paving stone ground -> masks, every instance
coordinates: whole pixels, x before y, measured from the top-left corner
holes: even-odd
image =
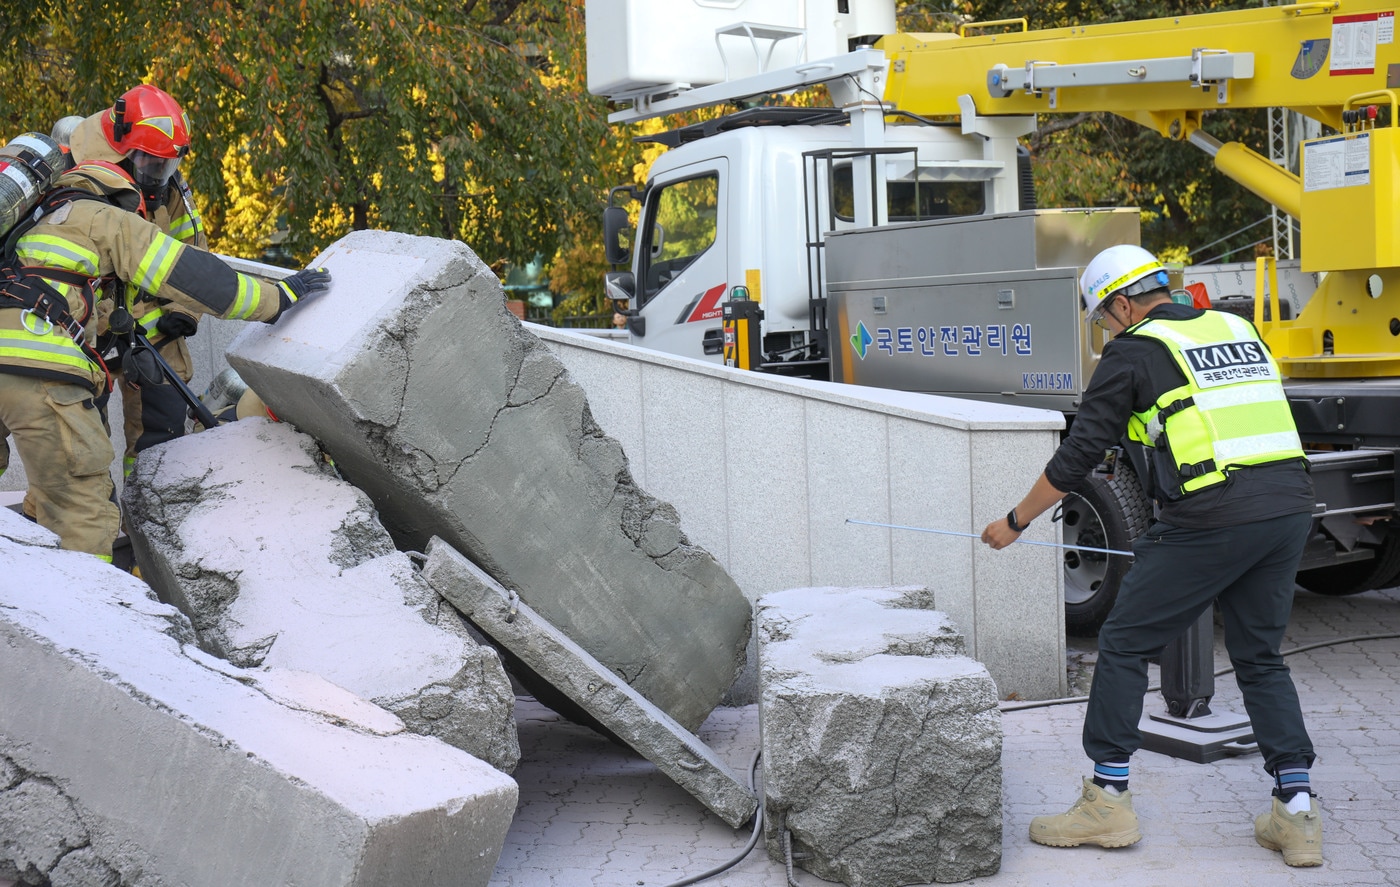
[[[1137,846],[1118,850],[1045,848],[1031,843],[1025,836],[1031,816],[1064,811],[1075,800],[1088,766],[1080,748],[1083,703],[1005,713],[1003,865],[999,874],[965,883],[990,887],[1050,887],[1115,882],[1141,887],[1285,887],[1289,885],[1400,885],[1400,638],[1321,648],[1289,657],[1319,758],[1312,771],[1325,818],[1325,865],[1317,869],[1288,869],[1277,854],[1254,844],[1252,817],[1267,808],[1270,783],[1257,755],[1198,764],[1143,751],[1134,757],[1133,788],[1145,838]],[[643,760],[586,729],[568,723],[529,699],[519,699],[517,714],[522,750],[519,808],[491,887],[663,887],[726,862],[743,848],[749,832],[730,829]],[[1299,591],[1286,649],[1355,635],[1400,633],[1400,590],[1394,589],[1334,599]],[[718,709],[699,732],[734,768],[745,773],[759,742],[756,707]],[[759,846],[733,869],[701,883],[728,887],[781,887],[787,883],[784,864],[769,860]],[[1231,676],[1217,678],[1215,707],[1242,711],[1241,699]],[[1076,642],[1069,658],[1085,681],[1092,672],[1093,643]],[[827,883],[799,869],[794,878],[802,886]],[[1217,663],[1229,666],[1217,641]]]
[[[1400,638],[1321,648],[1289,657],[1319,758],[1312,772],[1325,816],[1325,865],[1315,869],[1291,869],[1252,841],[1252,818],[1267,807],[1270,783],[1257,755],[1198,765],[1145,751],[1134,757],[1133,786],[1144,834],[1142,843],[1119,850],[1045,848],[1025,838],[1031,816],[1063,811],[1075,798],[1088,765],[1079,747],[1082,703],[1005,713],[1003,866],[999,874],[965,883],[982,887],[1070,887],[1113,882],[1137,887],[1256,887],[1400,885]],[[643,759],[589,730],[569,723],[525,696],[516,700],[523,760],[514,776],[520,784],[519,808],[491,883],[492,887],[662,887],[726,863],[747,843],[748,830],[732,830]],[[1300,591],[1285,649],[1358,635],[1400,633],[1400,588],[1329,599]],[[699,733],[735,769],[745,774],[759,743],[757,708],[719,708]],[[702,883],[727,887],[782,887],[788,882],[783,864],[769,860],[760,846],[735,867]],[[1243,710],[1233,678],[1217,678],[1216,707]],[[1075,642],[1069,661],[1086,678],[1092,671],[1093,643]],[[826,883],[799,869],[794,876],[801,887]],[[1219,667],[1228,665],[1217,642]]]

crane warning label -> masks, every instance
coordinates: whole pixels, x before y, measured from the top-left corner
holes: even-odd
[[[1377,43],[1392,43],[1394,31],[1394,12],[1389,12],[1382,14],[1376,13],[1334,16],[1332,29],[1330,74],[1334,76],[1373,74],[1375,69]]]
[[[1303,159],[1303,185],[1305,191],[1315,191],[1371,184],[1371,154],[1370,133],[1363,132],[1313,140],[1304,144]]]

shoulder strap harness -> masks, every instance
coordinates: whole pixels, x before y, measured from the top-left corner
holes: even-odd
[[[78,188],[66,187],[53,190],[45,195],[32,213],[13,227],[0,248],[0,308],[22,308],[26,329],[30,317],[38,317],[48,327],[35,331],[42,335],[54,326],[60,326],[80,346],[87,357],[106,371],[105,364],[95,350],[84,343],[83,326],[70,312],[67,299],[50,284],[49,279],[80,287],[86,308],[83,319],[91,315],[94,306],[96,281],[86,275],[69,270],[20,265],[16,254],[18,241],[38,224],[43,217],[76,200],[89,199],[110,202],[107,198]]]

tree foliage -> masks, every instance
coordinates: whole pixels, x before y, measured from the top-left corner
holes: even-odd
[[[572,0],[214,0],[198,3],[152,0],[137,5],[104,0],[72,0],[64,4],[9,4],[1,27],[0,70],[7,85],[0,99],[0,118],[11,132],[48,129],[60,115],[95,113],[136,82],[151,82],[174,94],[194,119],[194,146],[183,170],[205,202],[217,245],[243,252],[273,233],[262,225],[275,212],[288,233],[286,247],[301,261],[350,229],[371,227],[462,239],[493,265],[553,254],[578,234],[578,219],[595,216],[602,182],[596,158],[612,141],[602,104],[583,90],[583,3]]]
[[[46,132],[61,115],[94,113],[138,81],[161,85],[182,102],[195,122],[194,151],[182,167],[199,195],[218,250],[256,257],[280,229],[292,258],[301,263],[348,230],[371,227],[462,239],[495,268],[544,256],[554,291],[570,295],[560,313],[604,311],[600,215],[609,185],[644,182],[647,165],[663,149],[632,138],[723,112],[719,109],[628,127],[609,128],[605,101],[587,94],[582,0],[151,0],[138,4],[74,0],[67,3],[11,3],[0,14],[0,116],[7,136],[31,129]],[[1144,210],[1143,244],[1174,257],[1257,220],[1267,211],[1264,203],[1214,171],[1204,154],[1106,113],[1075,118],[1041,117],[1041,129],[1029,139],[1044,206],[1138,205]],[[961,21],[1027,17],[1032,29],[1251,7],[1252,0],[1065,0],[1031,4],[1000,0],[899,0],[902,30],[951,30]],[[1206,129],[1218,137],[1264,148],[1265,132],[1260,111],[1211,114]],[[775,99],[784,103],[825,104],[821,89]]]

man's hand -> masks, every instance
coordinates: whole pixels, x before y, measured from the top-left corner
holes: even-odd
[[[310,297],[323,293],[329,289],[331,280],[330,272],[324,268],[300,270],[277,283],[281,303],[278,317],[293,306]]]
[[[191,337],[197,333],[198,327],[196,320],[188,315],[176,313],[164,313],[155,323],[156,331],[167,338],[172,339],[184,337]]]
[[[981,540],[995,550],[1000,550],[1015,542],[1021,534],[1010,527],[1007,518],[1002,518],[987,525],[981,535]]]

